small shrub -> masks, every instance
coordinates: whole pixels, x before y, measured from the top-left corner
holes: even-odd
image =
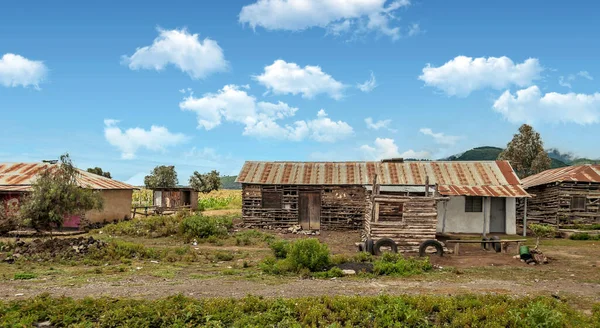
[[[32,273],[15,273],[14,278],[16,280],[28,280],[37,278],[37,275]]]
[[[429,271],[433,268],[427,256],[423,259],[405,258],[400,254],[390,253],[384,253],[379,260],[374,261],[373,271],[375,275],[403,276],[407,276],[419,274]]]
[[[270,274],[278,275],[292,273],[297,272],[297,271],[293,264],[287,259],[278,260],[275,257],[269,256],[259,264],[259,268],[264,272]]]
[[[556,235],[557,231],[556,227],[550,225],[542,224],[529,224],[529,228],[531,229],[533,234],[537,237],[548,238],[554,238]]]
[[[313,273],[312,276],[316,278],[326,279],[331,278],[341,277],[344,275],[342,270],[338,267],[333,267],[327,271]]]
[[[306,239],[300,239],[290,244],[287,254],[286,259],[290,260],[293,266],[298,269],[306,268],[312,272],[320,271],[328,267],[331,262],[328,246],[320,243],[318,239],[312,238],[308,238]]]
[[[233,253],[229,252],[223,252],[219,251],[221,252],[216,252],[215,255],[214,254],[216,260],[221,261],[230,261],[234,259],[234,257]]]
[[[209,217],[199,215],[195,216],[191,216],[186,218],[181,222],[180,229],[181,234],[185,236],[189,240],[196,238],[207,238],[211,236],[220,237],[224,237],[228,235],[228,230],[233,227],[232,218],[227,216],[221,217]]]
[[[276,258],[281,259],[286,258],[288,253],[289,245],[290,244],[288,241],[281,239],[274,241],[270,243],[270,247],[273,251]]]

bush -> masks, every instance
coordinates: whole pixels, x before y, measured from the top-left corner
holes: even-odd
[[[373,270],[374,274],[380,275],[399,276],[407,276],[419,274],[432,270],[433,267],[429,261],[428,256],[423,259],[409,258],[404,258],[401,254],[389,253],[385,252],[380,259],[374,262]]]
[[[229,217],[208,217],[199,215],[185,218],[180,225],[180,233],[188,240],[195,238],[207,238],[211,236],[220,237],[224,237],[228,235],[228,230],[233,227],[232,219]]]
[[[587,233],[574,233],[576,234],[572,234],[569,238],[572,240],[600,240],[600,235],[591,235]]]
[[[556,227],[550,225],[542,224],[529,224],[529,228],[536,237],[553,238],[557,235],[557,231]]]
[[[274,241],[270,243],[270,247],[273,251],[276,258],[281,259],[283,259],[287,257],[289,246],[289,242],[285,240],[281,239]]]
[[[30,273],[15,273],[14,278],[16,280],[28,280],[37,278],[37,275]]]
[[[149,216],[141,219],[141,217],[104,226],[101,230],[110,235],[118,235],[142,237],[166,237],[179,234],[180,225],[184,217],[179,215],[173,216],[162,216]]]
[[[342,270],[338,267],[333,267],[327,271],[313,273],[312,276],[316,278],[326,279],[331,278],[341,277],[344,275]]]
[[[288,249],[286,259],[289,260],[294,267],[299,270],[305,268],[313,272],[321,271],[327,268],[331,262],[329,249],[326,244],[321,244],[318,239],[312,238],[308,238],[306,239],[301,239],[297,240],[291,244]]]

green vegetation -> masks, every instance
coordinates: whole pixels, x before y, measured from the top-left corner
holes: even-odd
[[[174,166],[168,166],[162,165],[160,166],[156,166],[150,174],[150,175],[145,176],[144,181],[145,187],[149,189],[156,188],[173,188],[177,187],[178,179],[176,171]]]
[[[107,171],[103,171],[102,168],[98,167],[93,167],[95,168],[88,168],[87,171],[88,172],[101,176],[111,179],[112,179],[111,173]]]
[[[529,228],[536,237],[550,238],[554,238],[556,236],[557,232],[558,231],[556,227],[550,225],[544,224],[529,224],[528,226]]]
[[[219,172],[215,170],[210,171],[212,172],[202,174],[195,170],[192,175],[189,179],[189,183],[191,187],[195,190],[203,193],[207,193],[221,189],[221,182]]]
[[[600,230],[600,224],[598,223],[594,224],[583,224],[565,225],[561,225],[561,228],[563,229],[567,229],[586,230]]]
[[[36,274],[28,273],[15,273],[14,278],[16,280],[28,280],[37,278],[37,276]]]
[[[463,161],[486,160],[496,160],[500,154],[503,150],[502,148],[486,146],[482,147],[477,147],[467,151],[457,156],[450,156],[449,160]]]
[[[600,234],[595,235],[591,235],[587,233],[574,233],[576,234],[572,234],[570,237],[571,240],[600,240]]]
[[[423,259],[412,258],[405,258],[400,254],[391,253],[385,252],[378,260],[374,261],[373,273],[377,275],[402,276],[408,276],[415,275],[430,271],[434,269],[427,256]]]
[[[107,225],[93,232],[101,231],[109,235],[116,236],[149,237],[153,238],[160,237],[179,236],[189,240],[196,238],[201,239],[213,237],[218,238],[227,237],[229,229],[233,227],[232,219],[237,215],[211,216],[195,215],[191,216],[182,212],[172,216],[152,216],[145,218],[138,218]]]
[[[305,326],[322,327],[438,327],[597,327],[600,323],[600,306],[596,306],[592,315],[585,315],[566,304],[548,297],[526,298],[487,295],[477,296],[386,296],[364,297],[357,296],[315,297],[281,299],[268,299],[252,296],[239,299],[193,299],[177,296],[156,300],[119,299],[105,298],[76,300],[69,298],[52,298],[46,294],[32,299],[7,302],[0,301],[0,315],[3,327],[30,327],[47,320],[53,325],[87,327],[165,327],[169,326],[186,327],[297,327]]]
[[[236,190],[221,190],[217,191],[213,191],[205,194],[201,193],[198,197],[198,209],[201,211],[209,210],[232,209],[241,209],[242,205],[242,196],[240,191]]]
[[[234,182],[237,178],[237,176],[221,176],[221,181],[222,189],[236,190],[240,190],[241,188],[241,184],[239,183]]]
[[[272,274],[299,273],[305,274],[312,272],[321,272],[330,267],[331,263],[330,253],[327,245],[320,243],[318,239],[310,238],[305,239],[300,239],[288,244],[287,243],[278,241],[271,243],[271,247],[274,251],[275,257],[268,257],[262,262],[260,267],[264,272]]]

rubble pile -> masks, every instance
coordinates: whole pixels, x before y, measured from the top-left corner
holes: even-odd
[[[299,225],[293,225],[287,229],[287,232],[294,234],[314,235],[318,235],[321,233],[317,230],[303,230],[301,226]]]
[[[3,252],[8,251],[11,255],[7,256],[3,261],[8,263],[12,263],[17,259],[21,257],[38,257],[61,258],[65,259],[78,257],[87,253],[93,249],[99,249],[106,246],[106,242],[90,237],[81,237],[77,238],[70,238],[36,239],[30,242],[26,242],[18,239],[14,244],[5,245],[2,250]]]

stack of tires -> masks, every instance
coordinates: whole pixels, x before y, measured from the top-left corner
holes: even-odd
[[[392,252],[397,253],[398,251],[398,246],[392,239],[388,238],[380,238],[375,243],[372,239],[368,239],[360,244],[359,245],[359,251],[368,253],[374,255],[382,255],[382,248],[389,247]],[[430,247],[434,247],[436,252],[432,253],[439,256],[443,256],[443,247],[441,243],[436,240],[425,240],[419,247],[419,256],[424,257],[430,253],[426,250]]]

